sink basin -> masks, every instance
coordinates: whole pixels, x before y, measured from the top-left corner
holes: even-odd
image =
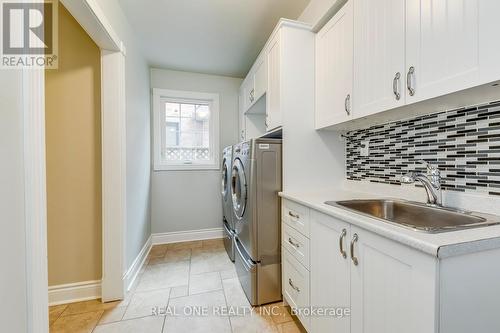
[[[371,200],[326,201],[325,204],[345,208],[361,214],[380,219],[387,222],[416,230],[431,232],[441,232],[492,225],[500,223],[500,218],[491,219],[495,217],[486,214],[465,212],[448,208],[443,208],[412,202],[399,200],[373,199]]]

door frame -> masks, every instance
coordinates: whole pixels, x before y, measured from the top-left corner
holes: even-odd
[[[63,4],[101,50],[101,114],[102,156],[102,279],[101,289],[103,302],[123,299],[126,287],[124,277],[125,267],[126,199],[126,135],[125,100],[125,46],[113,29],[96,0],[59,0]],[[27,316],[28,332],[48,332],[48,326],[47,219],[46,169],[45,146],[45,92],[44,69],[27,69],[22,72],[23,109],[24,127],[25,215],[27,270]]]

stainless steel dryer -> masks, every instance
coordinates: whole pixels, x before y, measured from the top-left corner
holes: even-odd
[[[231,189],[231,181],[232,158],[233,146],[228,146],[223,151],[222,165],[221,182],[222,201],[223,215],[224,244],[229,257],[233,262],[235,257],[234,240],[234,229],[232,208]]]
[[[260,305],[281,300],[281,216],[280,199],[278,194],[282,186],[282,148],[281,139],[267,139],[261,138],[244,142],[234,146],[231,185],[231,193],[233,205],[233,217],[236,232],[235,241],[235,263],[238,277],[248,299],[252,305]]]

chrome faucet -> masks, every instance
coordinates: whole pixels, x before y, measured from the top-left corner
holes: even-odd
[[[432,165],[425,161],[421,160],[417,162],[425,165],[427,169],[427,174],[417,172],[409,173],[401,177],[400,181],[401,183],[410,184],[419,181],[422,183],[427,193],[428,199],[428,204],[439,206],[442,206],[441,179],[440,171],[436,166]]]

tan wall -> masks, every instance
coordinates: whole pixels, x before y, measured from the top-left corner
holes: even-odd
[[[46,70],[46,127],[48,215],[48,264],[49,286],[101,279],[102,248],[101,243],[101,144],[100,73],[100,52],[97,46],[63,6],[59,3],[59,70]]]

